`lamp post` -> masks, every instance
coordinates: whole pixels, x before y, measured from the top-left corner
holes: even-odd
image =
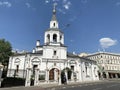
[[[1,62],[0,65],[0,86],[1,88],[1,84],[2,78],[1,80],[3,70],[3,66]]]

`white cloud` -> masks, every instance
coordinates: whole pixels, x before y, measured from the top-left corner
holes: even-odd
[[[63,3],[65,3],[69,0],[63,0]]]
[[[87,0],[81,0],[81,3],[87,3],[89,1]]]
[[[0,1],[0,6],[8,7],[8,8],[12,6],[13,5],[9,2],[5,1],[1,2],[3,1]]]
[[[62,14],[66,14],[66,13],[63,9],[59,8],[58,7],[58,11],[62,13]]]
[[[51,2],[56,3],[54,2],[59,2],[61,0],[45,0],[46,5],[47,4]]]
[[[29,8],[31,7],[30,3],[26,3],[24,4],[28,7],[26,8]]]
[[[68,20],[72,22],[77,19],[77,16],[73,16],[73,17]]]
[[[67,10],[70,8],[71,4],[71,2],[67,0],[63,0],[63,7]]]
[[[60,0],[53,0],[53,2],[58,2]]]
[[[102,48],[110,48],[108,47],[113,46],[117,44],[117,40],[114,40],[110,38],[101,38],[99,41]]]
[[[70,42],[74,42],[75,41],[71,39]]]
[[[117,2],[116,5],[119,6],[120,6],[120,2]]]
[[[45,0],[45,2],[47,5],[50,1],[51,0]]]

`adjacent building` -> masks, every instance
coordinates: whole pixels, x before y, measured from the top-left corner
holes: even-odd
[[[36,45],[32,52],[22,53],[17,53],[10,57],[9,62],[7,77],[19,77],[24,78],[26,79],[26,83],[25,86],[35,85],[48,84],[57,84],[61,85],[62,82],[63,84],[63,79],[65,78],[67,83],[77,82],[90,81],[94,81],[99,80],[98,75],[98,68],[96,64],[96,61],[91,60],[87,58],[79,57],[78,55],[71,53],[67,52],[67,46],[64,45],[64,34],[59,28],[59,24],[56,17],[56,10],[54,5],[52,18],[50,22],[50,26],[49,29],[46,30],[44,36],[44,45],[42,45],[40,44],[40,40],[37,40]]]
[[[88,57],[86,58],[93,60],[97,62],[99,68],[99,72],[97,73],[99,73],[99,77],[102,78],[108,78],[106,79],[113,78],[120,78],[120,54],[105,52],[99,52],[95,53],[86,55],[88,54],[85,55],[84,53],[84,57]]]

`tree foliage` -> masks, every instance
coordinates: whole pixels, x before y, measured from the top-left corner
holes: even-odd
[[[0,61],[2,64],[6,66],[7,65],[9,60],[9,56],[12,55],[12,48],[10,42],[9,42],[4,39],[0,39]]]

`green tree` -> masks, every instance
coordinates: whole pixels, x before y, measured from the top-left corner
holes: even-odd
[[[7,66],[9,60],[9,56],[12,55],[12,48],[10,42],[9,42],[4,39],[0,39],[0,62],[5,66]]]

